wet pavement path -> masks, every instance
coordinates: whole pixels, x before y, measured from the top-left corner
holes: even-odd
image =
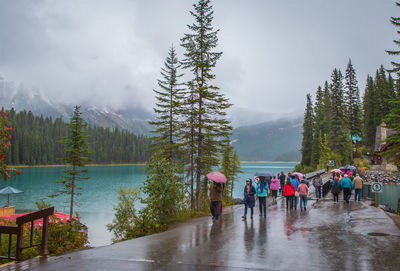
[[[369,206],[369,202],[353,203],[347,204],[343,202],[336,204],[328,200],[319,202],[309,201],[309,207],[306,212],[294,211],[287,211],[282,201],[268,208],[266,219],[258,216],[258,206],[256,206],[254,218],[242,222],[243,206],[236,206],[230,210],[226,209],[221,221],[213,222],[210,217],[197,218],[166,232],[98,248],[91,249],[51,258],[45,263],[34,266],[28,270],[202,270],[342,270],[400,270],[400,231],[383,211]]]

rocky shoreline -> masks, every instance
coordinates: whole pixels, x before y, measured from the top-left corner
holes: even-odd
[[[367,170],[363,178],[365,182],[376,182],[378,181],[387,184],[400,184],[400,173],[398,172],[377,171],[368,170]]]

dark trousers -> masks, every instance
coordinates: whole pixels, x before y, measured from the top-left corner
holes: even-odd
[[[278,195],[278,190],[271,190],[272,196],[276,199]]]
[[[221,206],[222,202],[220,201],[211,201],[210,206],[211,213],[213,218],[214,218],[218,220],[220,215]]]
[[[344,199],[348,204],[351,194],[351,189],[349,188],[343,188],[344,194]]]
[[[259,210],[261,215],[263,213],[263,209],[264,209],[264,213],[266,216],[266,197],[258,197],[259,201]]]
[[[294,196],[290,195],[292,196],[286,196],[286,206],[288,210],[289,207],[289,203],[290,205],[290,209],[294,208],[293,207],[293,203],[292,198]]]
[[[316,198],[319,199],[321,198],[321,186],[316,186],[315,189]]]
[[[333,193],[333,198],[334,202],[338,202],[339,200],[339,194],[337,193]]]
[[[253,212],[253,209],[255,208],[251,208],[247,206],[249,205],[245,204],[245,209],[244,216],[247,216],[247,209],[250,208],[251,212],[251,217],[253,217],[254,210]]]

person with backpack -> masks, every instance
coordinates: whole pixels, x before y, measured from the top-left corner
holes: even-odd
[[[285,183],[286,177],[283,171],[282,171],[279,176],[278,178],[280,182],[280,188],[279,190],[282,197],[283,195],[283,190]]]
[[[260,179],[257,183],[256,188],[256,194],[259,200],[259,208],[260,214],[258,215],[262,216],[264,209],[264,217],[266,217],[266,203],[267,195],[269,187],[267,181],[263,178],[265,177],[260,177]]]
[[[253,209],[255,205],[255,197],[256,191],[253,185],[252,184],[252,179],[247,179],[246,182],[246,184],[244,188],[244,201],[245,209],[243,217],[242,215],[243,220],[245,220],[247,216],[247,209],[250,208],[251,212],[251,218],[253,218]]]
[[[349,200],[351,196],[351,191],[353,188],[353,183],[350,179],[346,173],[341,181],[341,188],[343,189],[344,193],[344,200],[347,202],[345,203],[349,203]]]
[[[335,203],[338,202],[339,202],[339,195],[341,188],[339,179],[338,175],[337,177],[336,175],[332,181],[332,185],[331,192],[333,195],[333,199]]]
[[[294,208],[293,207],[293,202],[292,197],[294,196],[295,192],[295,188],[293,184],[290,179],[291,178],[288,178],[285,185],[284,184],[283,194],[286,198],[286,208],[288,211],[289,207],[289,203],[290,205],[290,209]]]
[[[353,185],[355,190],[355,201],[357,201],[357,197],[359,202],[361,199],[361,194],[363,187],[363,179],[358,175],[360,174],[356,174],[356,176],[353,181]]]
[[[274,175],[271,181],[270,188],[272,195],[274,201],[276,202],[277,197],[279,188],[280,186],[280,182],[275,177]]]

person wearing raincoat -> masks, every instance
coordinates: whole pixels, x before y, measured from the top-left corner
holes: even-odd
[[[259,200],[259,208],[260,214],[258,215],[262,216],[264,209],[264,217],[266,217],[266,202],[268,190],[269,188],[268,183],[265,179],[261,177],[256,186],[256,194]]]
[[[221,183],[217,183],[213,181],[210,188],[210,208],[212,215],[212,219],[219,220],[222,202],[223,185]]]
[[[344,200],[347,202],[345,203],[349,203],[349,200],[351,196],[351,191],[353,188],[353,183],[350,179],[346,173],[341,181],[341,188],[343,189],[344,193]]]
[[[339,177],[340,176],[335,176],[332,182],[332,185],[331,192],[333,195],[333,199],[334,203],[338,202],[339,200],[339,194],[341,190],[340,182]]]
[[[278,192],[280,185],[280,181],[273,176],[272,180],[271,181],[270,188],[274,201],[276,201],[278,193]]]
[[[244,203],[245,207],[244,216],[242,216],[243,220],[245,220],[247,216],[247,209],[250,208],[251,212],[251,218],[253,218],[253,209],[255,205],[255,198],[256,190],[252,184],[252,180],[251,179],[247,179],[246,182],[246,184],[244,188]]]
[[[293,202],[292,197],[294,196],[295,192],[295,188],[293,184],[290,179],[291,178],[288,178],[285,185],[284,184],[283,194],[286,198],[286,209],[288,210],[290,203],[290,209],[294,208],[293,207]]]
[[[298,189],[298,187],[300,184],[299,180],[297,179],[300,178],[296,175],[292,175],[291,177],[291,181],[294,186],[295,190],[296,193]],[[297,194],[294,194],[292,198],[293,204],[292,204],[295,210],[297,210],[298,198],[300,197],[295,195]]]

